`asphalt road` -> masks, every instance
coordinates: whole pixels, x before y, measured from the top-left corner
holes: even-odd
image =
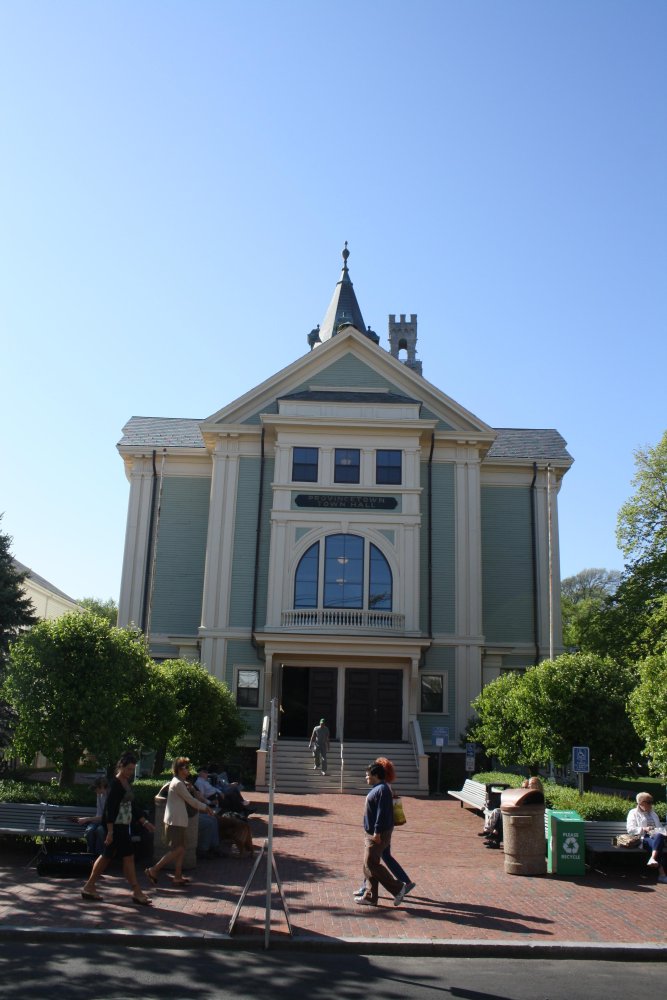
[[[188,949],[178,951],[95,944],[91,938],[82,944],[0,942],[0,997],[21,1000],[28,998],[74,1000],[126,1000],[137,997],[146,1000],[199,1000],[218,997],[239,1000],[415,1000],[459,998],[466,1000],[624,1000],[631,996],[663,996],[666,963],[569,960],[363,956],[356,954],[307,954],[295,952]]]

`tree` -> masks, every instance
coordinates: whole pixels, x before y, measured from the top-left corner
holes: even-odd
[[[660,654],[648,657],[639,665],[639,682],[629,697],[629,711],[637,732],[644,743],[644,755],[648,758],[651,771],[662,776],[667,775],[667,650]]]
[[[629,668],[590,653],[564,654],[553,661],[546,661],[530,669],[511,682],[505,675],[487,686],[473,704],[481,719],[474,730],[474,738],[483,744],[488,753],[497,756],[502,764],[522,765],[534,769],[552,761],[561,766],[568,765],[573,745],[589,745],[596,775],[610,774],[638,761],[639,742],[626,710],[627,700],[636,680],[634,672]]]
[[[587,640],[590,648],[601,654],[630,664],[637,663],[646,657],[663,651],[667,645],[667,551],[651,559],[639,561],[627,567],[623,574],[619,587],[606,601],[589,625]]]
[[[534,762],[524,753],[523,732],[515,723],[518,714],[517,699],[524,683],[523,674],[514,671],[503,674],[484,687],[471,706],[477,714],[477,718],[468,729],[467,737],[483,746],[487,755],[496,757],[501,764],[511,766],[529,766]]]
[[[636,472],[632,482],[636,492],[620,509],[617,521],[617,541],[627,560],[635,562],[653,559],[667,549],[667,430],[655,447],[646,446],[635,451]]]
[[[18,714],[12,745],[13,753],[27,761],[38,752],[44,753],[59,768],[61,785],[72,783],[78,762],[86,751],[107,764],[116,760],[141,727],[144,691],[149,675],[150,660],[142,637],[132,630],[114,628],[106,621],[88,612],[77,612],[39,623],[15,642],[11,649],[2,694]]]
[[[621,571],[596,568],[589,568],[563,580],[561,586],[561,604],[563,627],[563,640],[565,647],[571,650],[590,650],[594,648],[594,637],[596,633],[596,620],[607,599],[616,591],[621,579]]]
[[[76,601],[76,603],[87,610],[107,620],[113,626],[117,625],[118,615],[118,608],[117,604],[113,598],[108,598],[107,600],[91,597],[86,597]]]
[[[0,670],[7,653],[10,642],[18,636],[20,632],[34,624],[36,619],[32,602],[25,594],[23,586],[28,574],[19,572],[15,566],[10,550],[11,537],[0,531]]]
[[[245,724],[228,687],[210,674],[201,664],[181,659],[166,660],[157,666],[174,696],[177,706],[177,727],[156,755],[155,772],[159,773],[163,765],[166,753],[188,755],[201,764],[212,761],[223,763],[245,731]]]

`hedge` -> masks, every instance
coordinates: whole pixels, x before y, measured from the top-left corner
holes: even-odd
[[[634,803],[619,795],[612,795],[595,792],[585,792],[580,795],[578,790],[543,780],[546,807],[562,810],[576,810],[584,820],[617,821],[625,820],[629,810]],[[484,784],[504,784],[513,787],[520,787],[523,780],[522,775],[493,771],[474,775],[474,780]],[[665,801],[655,801],[654,808],[660,818],[665,817],[667,806]]]

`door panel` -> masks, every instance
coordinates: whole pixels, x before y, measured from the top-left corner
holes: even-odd
[[[402,740],[402,696],[403,676],[400,670],[347,669],[346,673],[345,696],[345,714],[344,737],[351,740],[388,741]]]
[[[336,739],[337,691],[337,669],[313,668],[309,672],[309,705],[308,709],[309,727],[309,736],[314,726],[318,724],[321,718],[325,718],[332,739]]]

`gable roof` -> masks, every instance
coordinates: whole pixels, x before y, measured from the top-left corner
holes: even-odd
[[[512,460],[551,461],[569,465],[574,462],[566,447],[566,442],[560,433],[554,429],[497,428],[497,435],[486,456],[486,462],[497,460]]]
[[[68,601],[76,606],[76,601],[30,568],[13,557],[12,559],[14,567],[19,573],[26,574],[28,579],[38,586],[52,594]]]

